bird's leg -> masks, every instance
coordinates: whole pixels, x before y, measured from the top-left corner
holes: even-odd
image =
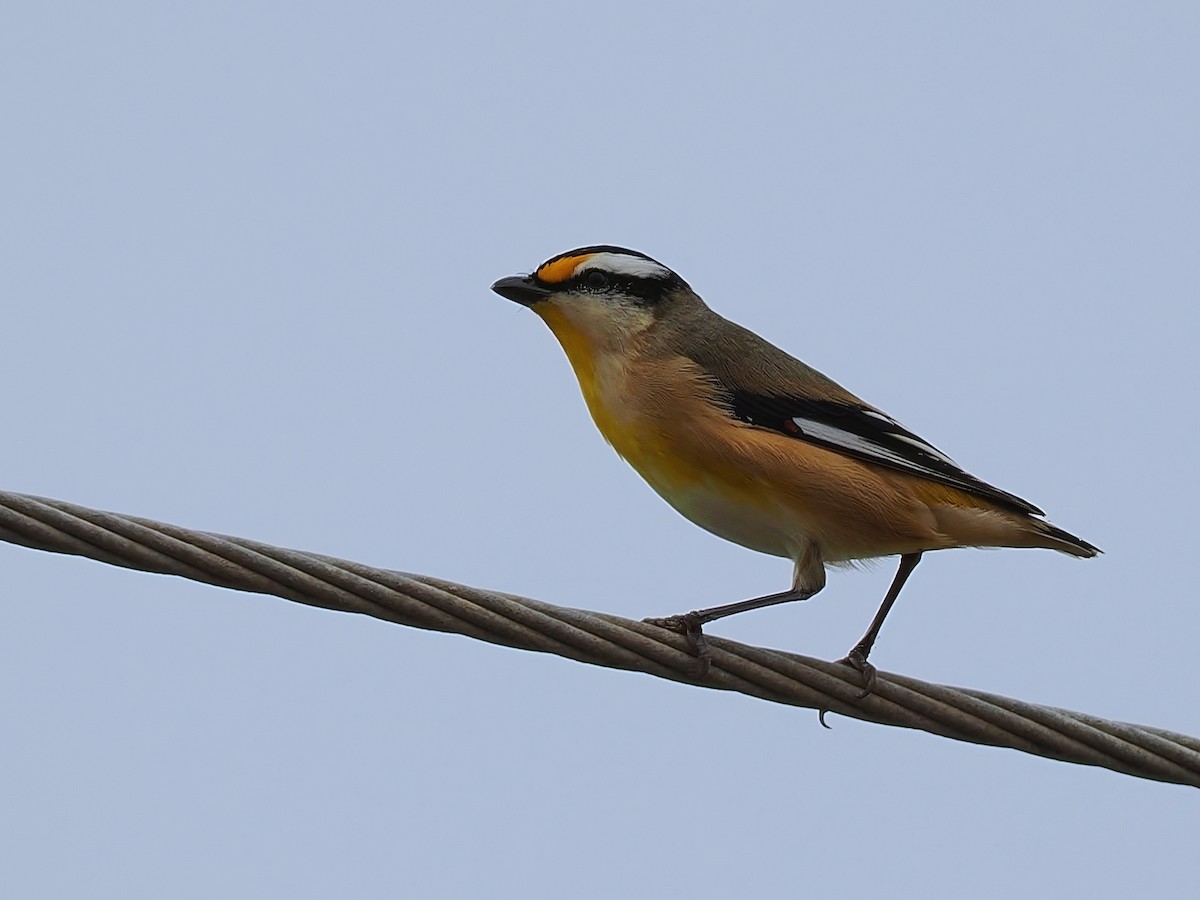
[[[698,675],[702,677],[707,674],[711,663],[711,654],[702,627],[709,622],[743,612],[794,601],[805,600],[817,593],[825,585],[825,569],[819,553],[814,544],[808,544],[805,551],[795,563],[793,585],[790,590],[672,616],[657,618],[646,618],[644,622],[681,633],[686,637],[691,651],[698,661]]]
[[[865,634],[849,653],[841,662],[851,666],[862,674],[864,681],[864,689],[856,699],[863,699],[872,692],[876,679],[876,668],[868,662],[868,657],[885,619],[910,575],[920,561],[922,553],[918,552],[902,555],[896,575],[882,603]]]
[[[804,592],[793,589],[786,591],[672,616],[643,619],[645,623],[661,627],[681,633],[686,637],[691,651],[698,661],[698,673],[701,677],[706,675],[711,664],[711,654],[702,627],[706,623],[742,612],[789,602],[808,599],[815,591]]]

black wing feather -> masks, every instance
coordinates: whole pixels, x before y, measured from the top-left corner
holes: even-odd
[[[931,445],[884,414],[867,406],[843,401],[829,401],[764,394],[732,388],[730,402],[733,415],[743,422],[776,431],[875,464],[912,474],[975,494],[1020,512],[1042,515],[1042,511],[1021,498],[990,485],[969,474]]]

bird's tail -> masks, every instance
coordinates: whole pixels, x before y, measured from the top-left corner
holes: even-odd
[[[1027,520],[1032,532],[1031,537],[1040,538],[1033,546],[1056,550],[1079,558],[1091,558],[1102,552],[1099,548],[1064,530],[1046,521],[1038,519],[1031,518]]]
[[[1080,558],[1094,557],[1101,552],[1097,547],[1066,531],[1036,516],[1012,510],[968,508],[960,506],[939,505],[930,507],[941,533],[949,538],[948,546],[1039,548],[1051,549]]]

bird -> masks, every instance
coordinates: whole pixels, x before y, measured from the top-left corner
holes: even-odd
[[[869,657],[884,621],[913,570],[927,551],[966,547],[1048,548],[1080,559],[1097,556],[1099,548],[1045,520],[1043,510],[968,473],[942,451],[828,377],[749,330],[717,314],[676,272],[642,252],[611,245],[593,245],[559,253],[529,273],[500,278],[490,288],[502,297],[528,307],[544,321],[565,351],[595,425],[609,444],[674,509],[701,528],[744,547],[793,561],[793,578],[787,591],[645,621],[684,634],[701,677],[708,673],[712,655],[702,627],[729,615],[812,597],[826,585],[826,566],[899,556],[895,577],[862,639],[840,661],[860,672],[863,698],[874,690],[878,674]]]

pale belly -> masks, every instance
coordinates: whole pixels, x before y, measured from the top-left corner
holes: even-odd
[[[758,552],[791,559],[799,558],[807,542],[803,524],[777,504],[735,494],[728,489],[710,483],[696,482],[686,485],[670,485],[646,472],[640,472],[653,489],[670,505],[683,516],[710,533]]]

